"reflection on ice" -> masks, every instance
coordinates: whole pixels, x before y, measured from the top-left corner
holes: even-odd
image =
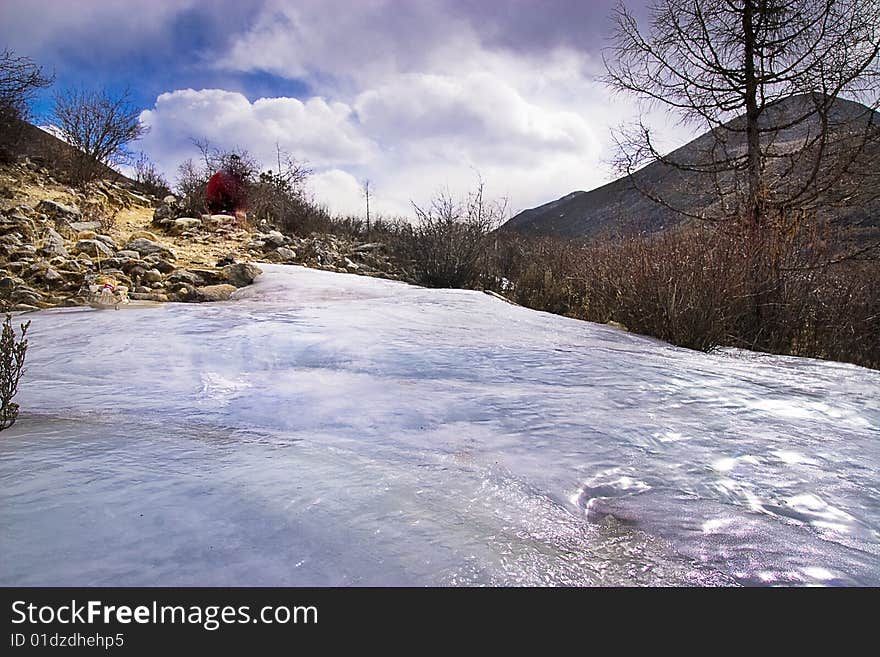
[[[610,584],[880,585],[880,373],[846,365],[729,351],[706,356],[605,327],[521,309],[476,292],[424,290],[387,281],[268,265],[264,276],[227,304],[133,307],[117,312],[70,309],[35,313],[19,424],[0,435],[0,584],[114,584],[123,585]]]

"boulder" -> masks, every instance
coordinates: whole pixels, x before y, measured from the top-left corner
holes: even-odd
[[[163,275],[156,269],[151,269],[144,272],[141,277],[141,280],[145,283],[151,284],[156,283],[160,283],[163,279]]]
[[[85,239],[77,242],[73,249],[74,253],[78,253],[85,254],[91,257],[113,257],[114,251],[102,241],[95,239]]]
[[[157,242],[144,237],[137,237],[125,245],[124,249],[138,252],[139,255],[144,256],[153,254],[174,257],[174,255],[170,248]]]
[[[289,248],[285,247],[278,247],[275,251],[280,258],[285,261],[291,261],[296,259],[296,252]]]
[[[177,269],[170,274],[168,278],[170,283],[187,283],[194,286],[202,285],[206,282],[201,276],[191,271],[183,269]]]
[[[233,285],[227,284],[220,284],[200,287],[196,289],[202,301],[210,302],[219,301],[225,301],[229,299],[231,295],[238,289]]]
[[[45,214],[50,219],[63,224],[69,224],[80,221],[82,217],[81,211],[75,206],[70,206],[48,199],[39,202],[35,211]]]
[[[256,277],[262,273],[260,269],[254,265],[249,263],[238,263],[224,266],[221,273],[228,282],[236,287],[244,287],[251,284]]]
[[[51,258],[59,256],[66,258],[69,254],[65,246],[65,240],[57,231],[50,227],[46,227],[43,236],[43,244],[40,250],[41,253]]]
[[[114,250],[114,251],[118,249],[118,247],[114,240],[110,236],[102,234],[99,234],[94,238],[102,242]]]
[[[222,271],[215,269],[198,269],[194,268],[189,270],[180,270],[196,276],[198,280],[193,284],[202,285],[214,285],[223,283],[227,281]]]
[[[166,294],[154,292],[146,293],[139,293],[133,292],[129,294],[129,298],[133,300],[145,301],[164,302],[168,302],[168,297]]]
[[[164,274],[168,274],[174,271],[176,268],[172,263],[157,256],[149,256],[144,260],[152,268],[156,269]]]
[[[83,222],[73,222],[68,225],[74,231],[78,233],[83,232],[96,232],[101,230],[102,223],[98,221],[87,221]]]
[[[180,208],[177,199],[172,194],[165,197],[160,205],[155,209],[152,221],[153,225],[164,226],[168,222],[172,221],[178,217],[180,212]]]
[[[276,247],[280,247],[289,242],[289,239],[279,232],[273,230],[266,234],[262,235],[258,235],[258,239],[270,244]]]
[[[173,220],[167,227],[170,234],[177,235],[187,231],[198,229],[202,223],[200,219],[188,217],[184,217]]]

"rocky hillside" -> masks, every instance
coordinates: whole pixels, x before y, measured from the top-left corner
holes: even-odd
[[[289,237],[262,225],[259,230],[237,224],[233,216],[180,217],[176,199],[169,197],[161,201],[140,193],[134,184],[122,178],[96,181],[81,189],[70,188],[54,178],[51,171],[31,159],[23,158],[0,168],[0,311],[27,311],[50,307],[85,305],[97,285],[108,279],[128,289],[128,297],[135,302],[199,302],[225,300],[238,288],[250,284],[260,272],[254,261],[303,264],[324,269],[400,279],[401,275],[393,269],[382,245],[355,243],[331,236]]]
[[[640,192],[631,178],[624,177],[588,192],[577,191],[538,207],[521,212],[509,220],[502,229],[536,235],[550,235],[562,237],[585,237],[632,232],[654,232],[679,224],[683,216],[653,201]],[[674,206],[695,213],[702,211],[711,213],[713,204],[716,200],[711,176],[690,171],[683,171],[656,161],[634,174],[641,188],[649,189]],[[875,196],[864,203],[830,209],[827,216],[854,231],[875,235],[880,229],[880,199]],[[862,127],[869,110],[861,104],[839,99],[833,107],[832,121],[843,128]],[[710,152],[715,142],[711,135],[705,134],[668,155],[675,162],[701,162],[701,154]],[[801,112],[805,97],[792,97],[765,114],[765,121],[784,126]],[[811,128],[809,121],[795,127],[779,131],[774,137],[774,148],[784,147],[786,143],[799,145]],[[875,170],[880,164],[880,143],[872,147],[865,159]],[[728,150],[733,155],[744,149],[744,143],[728,145]],[[734,130],[739,129],[743,119],[739,117],[727,125]],[[880,124],[880,118],[875,114],[875,122]]]

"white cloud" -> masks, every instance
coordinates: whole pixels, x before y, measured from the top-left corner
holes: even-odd
[[[364,214],[365,206],[365,200],[362,194],[362,183],[349,172],[338,169],[331,169],[317,173],[310,177],[308,186],[316,201],[323,204],[342,214],[352,214],[360,216]]]
[[[212,145],[223,148],[244,148],[263,162],[272,163],[276,158],[276,144],[298,158],[322,167],[345,165],[356,166],[369,160],[375,147],[357,128],[352,119],[352,109],[344,103],[332,102],[316,97],[303,101],[293,98],[264,98],[251,102],[240,93],[214,89],[197,90],[187,89],[162,94],[157,98],[154,108],[141,113],[141,119],[151,130],[137,146],[151,156],[165,172],[173,172],[180,161],[195,154],[191,139],[208,139]]]
[[[217,90],[180,90],[161,95],[143,119],[154,128],[143,144],[145,151],[172,173],[178,162],[193,154],[189,137],[206,137],[219,146],[242,146],[268,163],[273,162],[276,141],[298,158],[307,159],[316,171],[311,184],[316,198],[338,212],[363,212],[359,181],[369,177],[374,185],[373,207],[381,214],[411,215],[411,200],[422,204],[442,187],[460,195],[473,185],[477,172],[485,179],[488,193],[508,197],[513,212],[544,203],[577,189],[589,190],[612,179],[610,129],[638,110],[624,99],[616,99],[594,78],[602,66],[595,55],[561,46],[516,50],[485,45],[478,26],[440,3],[339,2],[334,0],[290,2],[269,0],[217,61],[226,70],[269,73],[306,82],[317,96],[301,100],[290,98],[262,98],[251,102],[241,94]],[[664,126],[674,145],[681,143],[687,131]]]

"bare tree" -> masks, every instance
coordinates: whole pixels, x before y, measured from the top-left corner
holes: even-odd
[[[699,149],[682,149],[666,156],[657,149],[651,131],[642,123],[620,136],[621,167],[643,192],[679,213],[704,217],[683,205],[675,206],[670,199],[634,174],[646,163],[658,160],[671,168],[696,174],[706,179],[717,202],[717,213],[742,216],[752,228],[761,227],[773,212],[790,213],[833,203],[848,203],[867,188],[860,179],[870,165],[866,153],[880,144],[877,109],[880,80],[880,3],[872,0],[658,0],[650,7],[651,29],[643,33],[633,15],[621,4],[616,11],[615,43],[605,55],[608,84],[677,113],[682,120],[709,130]],[[848,103],[847,98],[864,104]]]
[[[148,129],[139,119],[140,111],[130,102],[130,92],[125,90],[115,95],[106,90],[92,91],[81,89],[69,89],[56,94],[53,113],[54,119],[64,139],[79,150],[74,175],[81,181],[90,180],[99,174],[102,165],[108,166],[122,162],[127,154],[126,147],[144,135]]]
[[[52,84],[55,76],[45,74],[41,68],[28,58],[17,56],[10,50],[4,50],[0,57],[0,143],[12,146],[17,142],[20,132],[20,122],[28,119],[29,104],[39,89],[47,87]]]
[[[369,240],[370,230],[370,200],[372,188],[372,184],[370,178],[365,178],[362,183],[362,192],[365,198],[366,208],[366,232]]]
[[[141,185],[144,190],[154,196],[162,198],[170,193],[170,187],[166,179],[158,169],[153,161],[144,153],[139,153],[134,160],[132,165],[135,171],[135,181]]]
[[[476,188],[462,201],[455,200],[448,192],[441,192],[426,206],[413,205],[418,223],[409,230],[406,249],[416,278],[422,284],[433,287],[461,288],[471,286],[477,283],[484,269],[485,260],[488,256],[492,232],[506,219],[507,199],[489,201],[484,198],[484,183],[479,179]]]

